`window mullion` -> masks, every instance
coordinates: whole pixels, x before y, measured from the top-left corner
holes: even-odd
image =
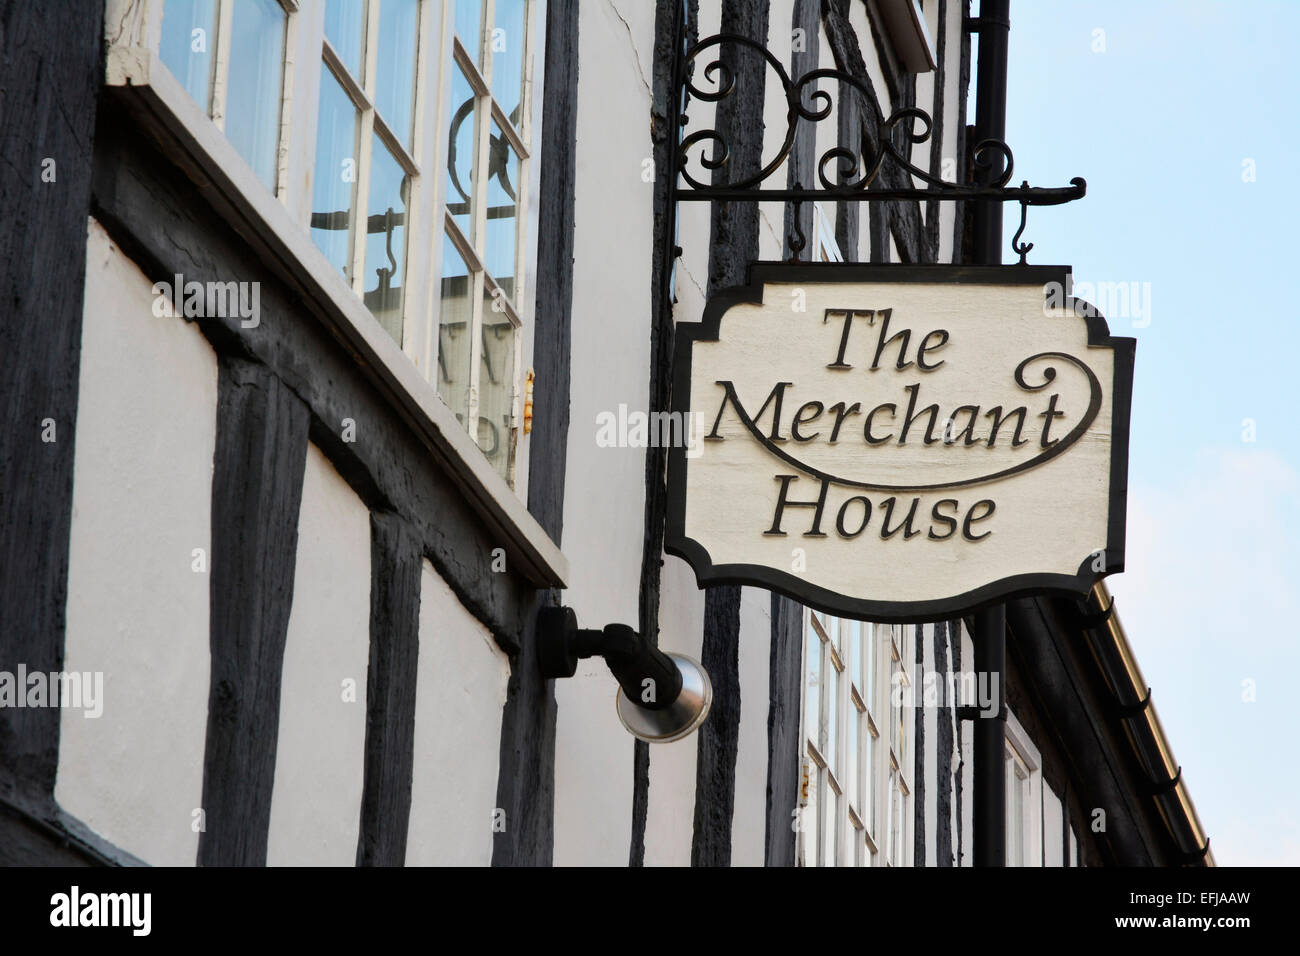
[[[353,225],[354,233],[352,255],[351,285],[355,293],[364,298],[364,277],[366,248],[369,233],[368,226],[369,184],[372,153],[374,109],[365,109],[362,114],[360,126],[356,175],[357,179],[356,201],[357,211]]]
[[[372,0],[367,4],[365,36],[363,47],[363,75],[362,88],[366,101],[361,117],[357,163],[357,212],[354,223],[354,238],[352,254],[352,287],[355,293],[364,299],[365,287],[365,258],[369,232],[368,224],[369,192],[375,112],[373,105],[377,68],[377,44],[379,4]]]
[[[216,127],[224,132],[227,93],[229,78],[229,67],[233,10],[234,5],[233,0],[219,0],[217,14],[217,26],[216,47],[214,59],[214,71],[211,94],[211,117]]]
[[[469,395],[466,416],[466,422],[470,436],[477,444],[479,440],[478,418],[480,401],[479,397],[480,371],[482,360],[482,343],[483,303],[486,273],[480,270],[474,272],[474,280],[471,286],[471,320],[469,332],[472,336],[470,343]]]

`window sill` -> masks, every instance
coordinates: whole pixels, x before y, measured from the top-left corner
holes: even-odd
[[[489,462],[422,374],[318,250],[305,227],[294,221],[286,207],[270,192],[152,50],[121,36],[111,39],[106,61],[106,86],[123,88],[176,147],[178,163],[193,166],[211,183],[239,228],[269,267],[306,291],[334,334],[357,355],[361,369],[393,407],[435,450],[442,465],[461,487],[469,504],[501,539],[514,566],[532,585],[565,588],[569,572],[567,559]]]

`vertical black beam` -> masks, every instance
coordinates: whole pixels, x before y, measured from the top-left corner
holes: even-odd
[[[686,44],[693,41],[697,8],[696,0],[657,0],[656,9],[651,126],[654,177],[652,242],[650,360],[648,387],[648,407],[651,412],[667,412],[670,402],[673,331],[673,274],[676,255],[676,207],[671,190],[676,181],[681,105],[678,77]],[[643,546],[639,592],[638,619],[640,631],[651,644],[657,647],[664,531],[667,505],[666,449],[657,446],[646,449]],[[633,742],[633,797],[629,865],[636,868],[644,864],[644,840],[648,809],[650,749],[646,741]]]
[[[952,757],[954,745],[953,720],[954,714],[953,702],[945,697],[937,711],[936,768],[936,866],[949,868],[955,864],[952,834],[952,818],[954,791],[960,792],[960,787],[953,788]],[[948,622],[939,621],[934,625],[933,644],[935,671],[946,679],[950,671],[948,644],[950,630]]]
[[[973,637],[976,675],[988,674],[990,682],[996,677],[998,693],[997,712],[994,716],[977,716],[974,721],[974,790],[973,835],[974,865],[979,866],[1005,866],[1005,774],[1004,761],[1006,712],[1005,707],[1005,606],[999,604],[976,613]]]
[[[792,17],[792,45],[797,42],[800,48],[791,50],[790,76],[795,79],[815,69],[819,66],[820,24],[820,0],[795,0]],[[787,187],[808,189],[819,188],[816,167],[816,134],[814,123],[800,122],[796,127],[795,137],[787,162]],[[796,254],[804,261],[813,261],[812,250],[816,248],[813,235],[814,215],[814,202],[799,203],[797,214],[795,203],[786,203],[784,215],[784,259]],[[797,253],[790,247],[790,238],[797,226],[807,244]],[[808,102],[816,86],[807,89],[804,99]]]
[[[412,790],[422,553],[418,538],[408,522],[389,512],[371,513],[370,644],[366,699],[367,715],[364,778],[356,863],[360,866],[404,866]]]
[[[534,351],[534,414],[529,469],[528,509],[555,543],[561,543],[568,443],[576,167],[576,128],[579,39],[578,0],[552,0],[546,5],[541,171]],[[556,705],[553,681],[542,679],[537,661],[534,630],[537,609],[560,602],[556,590],[538,593],[536,609],[526,618],[518,652],[512,657],[501,731],[496,805],[505,812],[504,830],[494,831],[492,866],[549,866],[553,856]]]
[[[211,673],[202,798],[206,826],[199,839],[199,865],[265,865],[277,744],[283,656],[294,587],[299,515],[309,427],[308,407],[264,365],[224,355],[219,360],[217,426],[212,487],[210,606]]]
[[[981,0],[979,22],[980,37],[978,51],[976,105],[976,143],[989,139],[1005,141],[1006,94],[1009,36],[1009,0]],[[976,260],[982,264],[1001,264],[1003,205],[999,200],[974,203],[973,241]],[[975,169],[976,182],[991,183],[1002,173],[1002,157],[995,151],[986,151]]]
[[[800,604],[773,592],[771,609],[772,633],[769,668],[768,739],[765,856],[765,866],[794,866],[796,850],[796,834],[793,825],[799,803],[800,761],[799,723],[802,700],[802,636],[803,610]]]
[[[998,686],[999,704],[996,716],[975,718],[974,843],[975,866],[1001,866],[1005,864],[1005,778],[1004,774],[1006,617],[1005,606],[999,605],[977,612],[974,618],[975,673],[988,675]],[[1005,140],[1006,96],[1009,28],[1009,0],[981,0],[977,73],[976,140]],[[1001,264],[1002,226],[1002,203],[990,201],[975,203],[973,233],[973,254],[977,264]],[[976,181],[989,182],[1001,173],[1000,163],[975,167]]]
[[[792,825],[799,798],[799,726],[802,683],[801,679],[803,624],[802,605],[774,592],[771,596],[771,641],[769,658],[768,753],[766,780],[766,819],[764,861],[766,866],[794,866],[797,835]],[[790,72],[795,78],[817,68],[819,63],[820,19],[820,0],[795,0],[792,18],[792,36],[802,39],[802,48],[792,51]],[[788,164],[788,185],[810,188],[817,183],[815,167],[815,131],[812,124],[800,123]],[[813,203],[801,203],[797,216],[794,203],[786,203],[784,249],[787,259],[794,253],[789,240],[797,224],[806,241],[799,258],[812,262],[815,247]]]
[[[92,154],[97,98],[102,81],[103,0],[84,0],[73,4],[0,3],[0,151],[5,167],[0,179],[0,451],[0,670],[57,671],[63,666],[74,459]],[[11,801],[41,819],[54,815],[53,790],[58,760],[60,710],[56,708],[0,708],[0,801]]]
[[[697,774],[692,863],[698,866],[730,865],[736,764],[741,706],[738,666],[739,616],[742,588],[728,585],[706,590],[702,662],[712,681],[714,696],[711,714],[698,733]],[[720,52],[732,67],[736,85],[734,93],[718,103],[715,127],[731,147],[728,162],[715,172],[715,183],[754,174],[762,165],[764,92],[767,75],[766,61],[753,50],[725,43]],[[710,295],[723,288],[745,284],[748,265],[758,258],[759,220],[758,202],[714,202],[712,214],[708,290]],[[768,0],[723,0],[720,32],[742,35],[766,46],[770,10]]]

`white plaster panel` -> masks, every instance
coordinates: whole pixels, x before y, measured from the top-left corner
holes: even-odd
[[[276,762],[267,850],[268,865],[355,865],[364,767],[367,674],[369,653],[370,535],[369,511],[316,446],[309,443],[303,482],[293,599],[284,653]]]
[[[407,846],[406,865],[490,865],[494,826],[509,828],[513,822],[495,815],[501,723],[509,674],[509,661],[487,630],[463,605],[426,559],[422,565],[412,801]]]
[[[195,568],[194,548],[207,555],[217,395],[217,359],[197,328],[180,319],[154,317],[150,282],[92,218],[89,228],[69,561],[65,671],[102,672],[102,714],[97,718],[82,716],[92,710],[63,709],[55,800],[104,838],[153,865],[193,865],[197,850],[196,809],[200,808],[209,683],[208,574]],[[73,441],[70,423],[57,422],[57,441]]]
[[[698,737],[693,734],[681,740],[656,746],[650,750],[649,785],[645,839],[645,865],[690,866],[693,836],[698,744]],[[686,563],[678,558],[666,555],[661,581],[660,627],[659,642],[662,649],[685,654],[699,660],[702,652],[704,609],[704,593],[696,584],[694,574]]]
[[[732,826],[732,866],[763,866],[765,849],[767,770],[769,753],[767,731],[769,705],[771,628],[771,593],[765,590],[747,587],[742,589],[738,654],[738,669],[740,681],[740,719],[735,776],[735,793]]]
[[[647,411],[650,331],[653,183],[643,180],[644,162],[650,158],[651,65],[655,12],[653,3],[608,0],[580,5],[580,62],[578,89],[570,415],[563,547],[571,568],[571,586],[564,594],[583,626],[597,628],[616,622],[637,626],[645,488],[645,448],[597,446],[597,415]],[[601,658],[580,662],[576,677],[557,682],[556,777],[554,857],[555,864],[627,865],[631,833],[633,739],[618,722],[614,708],[616,684]]]

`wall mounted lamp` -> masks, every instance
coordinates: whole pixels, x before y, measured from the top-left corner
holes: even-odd
[[[625,728],[639,739],[652,743],[667,743],[686,737],[704,722],[712,703],[712,687],[707,673],[697,661],[685,655],[661,652],[631,627],[615,623],[598,630],[579,628],[574,610],[566,607],[551,607],[540,610],[536,635],[540,668],[546,678],[565,678],[574,676],[579,658],[602,656],[621,688],[616,695],[616,711]]]

